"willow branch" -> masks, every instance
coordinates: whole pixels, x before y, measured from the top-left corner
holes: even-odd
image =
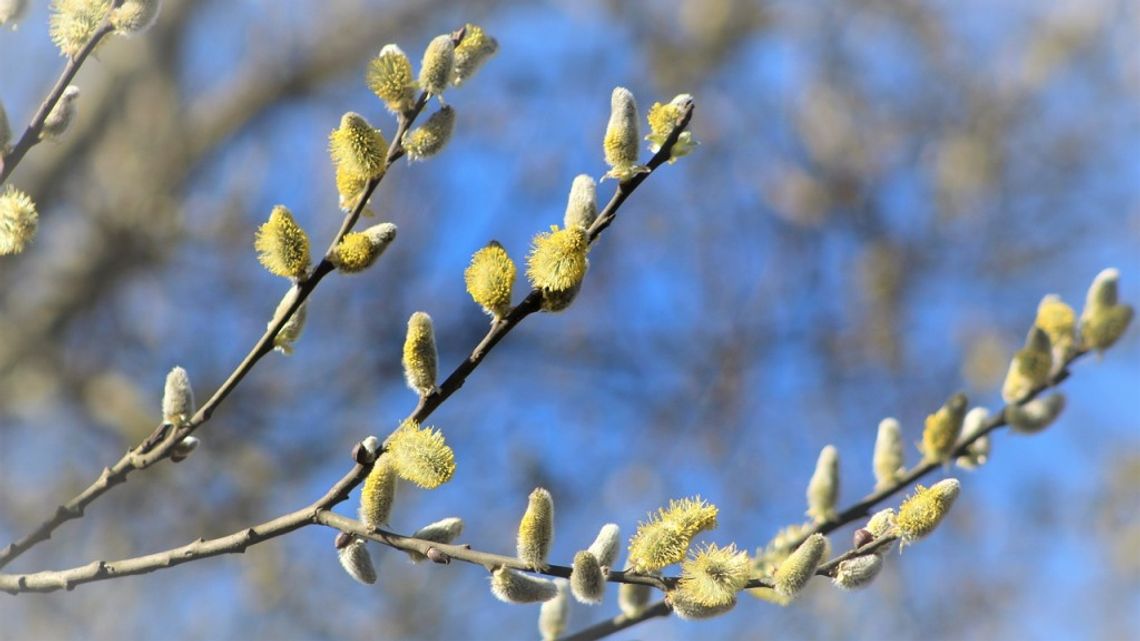
[[[385,170],[377,177],[370,180],[353,208],[345,215],[339,230],[334,236],[326,255],[307,277],[294,282],[279,304],[280,311],[243,359],[214,393],[187,422],[176,427],[166,423],[161,424],[144,440],[132,448],[110,467],[104,468],[98,479],[66,503],[57,507],[52,516],[44,520],[30,533],[0,550],[0,569],[32,547],[45,540],[63,523],[82,517],[87,506],[115,486],[123,483],[133,471],[146,468],[166,458],[172,448],[210,419],[214,412],[262,358],[273,350],[276,336],[321,281],[335,269],[329,256],[343,237],[357,222],[366,203],[395,161],[406,154],[402,144],[403,137],[427,104],[428,95],[422,93],[411,110],[398,116],[397,130],[387,152]]]
[[[0,186],[5,182],[30,149],[39,142],[44,124],[49,115],[81,67],[103,38],[115,31],[107,18],[101,23],[87,42],[74,56],[68,60],[60,76],[33,116],[31,121],[17,142],[6,155],[0,148]],[[118,0],[113,6],[120,4],[122,0]]]
[[[588,627],[568,636],[560,637],[558,641],[595,641],[636,625],[653,618],[670,616],[672,610],[663,600],[651,605],[630,616],[624,614]]]

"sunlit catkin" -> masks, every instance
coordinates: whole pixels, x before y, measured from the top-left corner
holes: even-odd
[[[420,539],[445,544],[450,544],[462,533],[464,525],[463,519],[456,517],[448,517],[423,527],[413,533],[412,538]],[[418,552],[409,550],[407,552],[413,562],[420,562],[428,558]]]
[[[556,585],[557,593],[555,597],[542,603],[539,614],[538,623],[538,628],[543,641],[553,641],[562,635],[568,621],[569,609],[569,581],[562,578],[557,578],[552,581]]]
[[[1015,432],[1026,434],[1034,434],[1043,430],[1055,421],[1064,408],[1065,404],[1065,396],[1061,393],[1055,393],[1045,397],[1036,398],[1020,406],[1014,405],[1006,408],[1006,417],[1011,429]]]
[[[618,602],[619,608],[626,616],[631,617],[636,615],[643,610],[648,604],[652,595],[652,587],[641,584],[621,583],[618,589]],[[632,567],[627,564],[626,571],[630,571]]]
[[[641,523],[629,543],[629,564],[636,572],[643,573],[654,572],[684,559],[693,538],[696,534],[716,527],[718,509],[696,496],[692,499],[673,500],[667,509],[661,509],[647,521]]]
[[[893,485],[905,471],[904,458],[904,448],[899,421],[893,418],[885,418],[880,422],[874,448],[873,461],[873,469],[876,482],[875,489],[877,491]]]
[[[1054,369],[1069,359],[1075,350],[1075,339],[1076,317],[1075,311],[1058,296],[1054,294],[1044,296],[1039,304],[1035,321],[1035,325],[1046,333],[1049,339],[1053,352]]]
[[[22,252],[35,236],[38,226],[38,214],[35,204],[28,195],[9,184],[0,194],[0,255],[16,254]]]
[[[370,585],[375,583],[377,579],[377,574],[370,555],[366,546],[365,540],[359,537],[337,537],[337,552],[340,563],[344,570],[354,579],[363,584]]]
[[[680,618],[686,620],[702,620],[712,618],[727,613],[737,604],[735,596],[729,601],[712,606],[703,604],[697,601],[691,592],[679,588],[668,593],[667,599],[674,613]]]
[[[929,535],[938,525],[948,512],[959,493],[960,485],[957,479],[944,479],[929,488],[920,485],[916,486],[915,493],[901,504],[895,520],[896,526],[904,543],[913,541]]]
[[[506,603],[521,604],[543,602],[553,599],[558,595],[558,589],[553,581],[530,576],[504,566],[493,571],[491,579],[491,591],[496,598]]]
[[[884,556],[878,553],[873,553],[845,560],[839,563],[832,582],[838,587],[850,590],[866,587],[876,578],[883,566]]]
[[[817,533],[810,536],[791,554],[781,563],[772,578],[775,590],[784,597],[793,598],[803,589],[814,574],[816,569],[822,560],[828,546],[823,536]]]
[[[330,257],[331,262],[343,273],[359,273],[370,267],[377,260],[396,237],[397,227],[391,223],[383,223],[368,228],[361,232],[349,232],[343,237]]]
[[[667,104],[654,103],[648,112],[648,122],[650,126],[650,134],[646,136],[646,140],[650,142],[649,150],[653,153],[658,153],[671,133],[680,123],[686,109],[691,107],[694,98],[689,94],[680,94]],[[685,131],[680,133],[670,153],[669,163],[673,163],[679,158],[689,154],[698,143],[694,140],[691,131]]]
[[[423,427],[413,422],[405,422],[390,436],[385,445],[398,475],[402,478],[426,489],[434,489],[447,482],[452,478],[456,468],[454,452],[446,443],[440,431],[430,427]]]
[[[177,426],[184,424],[193,415],[195,408],[195,401],[188,374],[184,368],[174,366],[165,379],[164,392],[162,399],[162,410],[164,422]]]
[[[596,185],[594,180],[590,175],[582,174],[575,177],[572,183],[564,216],[563,225],[566,229],[577,227],[588,230],[598,216],[596,193]]]
[[[79,87],[72,85],[68,85],[44,121],[41,131],[41,137],[51,139],[60,137],[69,127],[75,116],[77,101],[81,93]]]
[[[610,523],[603,526],[600,530],[593,543],[589,546],[588,550],[595,555],[601,565],[605,568],[612,568],[616,562],[619,550],[620,536],[620,529],[618,524]]]
[[[351,211],[356,205],[359,198],[365,190],[369,181],[367,176],[355,173],[343,166],[336,166],[335,171],[335,182],[338,194],[338,204],[342,211]]]
[[[975,407],[968,411],[964,419],[960,442],[968,442],[965,454],[957,458],[955,462],[959,467],[969,470],[974,470],[986,463],[991,452],[991,443],[989,435],[976,436],[985,429],[990,417],[989,411],[982,407]]]
[[[419,76],[419,87],[429,94],[437,96],[442,94],[450,82],[455,61],[455,46],[450,35],[441,35],[434,38],[426,48],[421,65]]]
[[[110,20],[118,33],[126,35],[140,33],[150,28],[157,19],[161,5],[160,0],[127,0],[111,13]]]
[[[953,396],[936,412],[926,418],[921,447],[924,462],[945,462],[954,451],[967,408],[967,399],[964,394],[958,393]]]
[[[527,262],[527,276],[532,286],[542,291],[545,297],[550,296],[556,299],[550,311],[561,311],[569,302],[559,298],[577,290],[580,286],[588,268],[587,254],[589,247],[587,235],[582,227],[572,227],[560,230],[557,226],[552,226],[551,232],[537,234],[533,239],[533,246]]]
[[[187,436],[182,439],[170,449],[169,455],[171,462],[176,463],[182,462],[191,456],[197,449],[201,442],[197,437],[191,436]]]
[[[1053,366],[1052,351],[1048,335],[1041,328],[1034,326],[1029,332],[1024,347],[1016,352],[1011,362],[1002,389],[1002,399],[1008,403],[1019,403],[1030,394],[1047,383]]]
[[[400,114],[410,111],[414,105],[416,98],[415,93],[417,85],[409,59],[397,44],[388,44],[383,47],[377,56],[369,64],[366,70],[365,80],[369,88],[382,100],[389,111],[396,114]]]
[[[289,319],[281,328],[274,339],[274,349],[285,355],[292,355],[294,348],[294,344],[299,338],[304,328],[307,315],[307,301],[300,305]],[[290,298],[286,297],[279,303],[274,315],[274,319],[286,310],[290,304]],[[271,319],[267,324],[267,328],[272,326],[275,320]]]
[[[1114,268],[1108,268],[1099,273],[1090,287],[1080,319],[1080,334],[1082,346],[1087,349],[1103,351],[1112,346],[1125,332],[1133,317],[1134,311],[1132,307],[1118,302],[1118,288],[1119,272]]]
[[[54,0],[51,6],[51,15],[49,25],[49,31],[52,42],[58,47],[63,55],[69,58],[75,57],[94,36],[111,8],[113,0]]]
[[[546,561],[554,534],[554,508],[551,494],[544,488],[536,488],[529,496],[527,508],[519,524],[517,538],[517,555],[520,560],[536,570],[546,568]]]
[[[571,590],[575,599],[581,603],[591,605],[601,603],[605,592],[605,575],[597,557],[589,550],[578,551],[573,560],[572,573],[570,578]]]
[[[438,364],[438,356],[431,317],[424,312],[414,312],[409,319],[403,350],[402,361],[406,383],[412,390],[423,396],[433,391],[436,385]]]
[[[839,486],[839,463],[838,450],[831,444],[822,449],[817,460],[815,470],[811,478],[806,492],[808,507],[807,513],[817,524],[826,521],[836,516],[835,508],[838,500]]]
[[[495,39],[487,34],[480,26],[468,23],[465,27],[465,36],[454,51],[454,63],[451,76],[452,84],[458,87],[468,80],[485,62],[497,52],[498,44]]]
[[[329,152],[334,165],[356,175],[373,179],[383,174],[386,168],[388,144],[383,135],[378,129],[374,129],[361,115],[353,112],[343,114],[339,127],[331,132],[329,138]]]
[[[301,227],[297,224],[288,208],[282,205],[278,205],[273,208],[267,222],[259,227],[255,235],[254,246],[261,264],[272,274],[296,279],[302,278],[307,272],[310,263],[309,238]]]
[[[403,146],[410,160],[422,160],[435,155],[443,149],[449,141],[454,129],[455,119],[455,113],[453,108],[449,106],[443,106],[429,117],[423,125],[407,133],[403,140]]]
[[[640,140],[638,128],[638,117],[635,99],[629,89],[618,87],[613,90],[611,98],[611,113],[603,141],[605,162],[612,168],[604,176],[621,181],[625,181],[637,174],[648,172],[647,167],[637,164]]]
[[[868,521],[865,527],[876,538],[891,532],[895,529],[896,514],[894,508],[886,508],[875,513]]]
[[[362,522],[371,527],[381,527],[387,523],[395,499],[397,475],[391,456],[385,453],[376,460],[369,474],[366,478],[362,489],[359,510],[359,517]]]
[[[743,589],[752,570],[752,562],[747,553],[736,549],[735,544],[723,547],[713,544],[704,546],[682,563],[678,591],[683,592],[687,600],[699,605],[711,608],[720,607],[731,604],[736,598],[736,594]]]
[[[492,240],[488,245],[475,252],[464,274],[467,291],[475,302],[481,306],[485,312],[496,320],[500,320],[510,311],[513,286],[516,276],[516,266],[500,243]]]

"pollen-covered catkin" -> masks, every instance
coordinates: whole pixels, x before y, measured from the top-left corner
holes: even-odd
[[[418,424],[410,421],[402,424],[387,440],[386,447],[398,475],[424,489],[434,489],[447,482],[453,477],[456,468],[454,452],[446,443],[440,431],[430,427],[422,427]]]
[[[1043,297],[1039,304],[1035,321],[1035,325],[1044,331],[1048,337],[1053,350],[1054,369],[1069,359],[1075,350],[1075,339],[1076,317],[1075,311],[1058,296],[1054,294],[1050,294]]]
[[[438,363],[438,356],[431,317],[424,312],[416,312],[409,318],[402,360],[406,382],[411,389],[424,396],[432,392],[436,386]]]
[[[774,589],[784,597],[793,598],[803,589],[813,576],[825,553],[828,545],[823,535],[817,533],[810,536],[791,554],[782,562],[773,576]]]
[[[307,315],[307,301],[301,304],[281,328],[274,339],[274,349],[285,355],[292,355],[294,348],[294,344],[299,338],[304,328]],[[284,297],[279,304],[274,315],[267,324],[267,328],[272,327],[276,317],[287,309],[291,303],[289,297]]]
[[[613,90],[611,98],[611,113],[603,141],[605,162],[612,168],[604,176],[622,181],[628,180],[638,173],[645,173],[649,169],[637,163],[640,140],[638,128],[638,117],[635,99],[630,91],[623,87],[618,87]]]
[[[903,542],[911,542],[928,535],[934,530],[948,512],[959,493],[960,485],[958,480],[952,478],[943,480],[928,488],[920,485],[916,486],[915,493],[901,504],[895,522]]]
[[[22,252],[35,236],[38,226],[38,214],[35,204],[28,195],[9,184],[0,194],[0,255],[16,254]]]
[[[278,205],[273,208],[267,222],[259,227],[255,235],[254,246],[261,264],[272,274],[296,279],[302,278],[307,272],[310,263],[309,240],[303,229],[297,224],[288,208],[282,205]]]
[[[578,551],[573,560],[573,568],[570,580],[572,593],[577,601],[584,604],[597,604],[601,602],[604,596],[605,588],[605,576],[597,557],[588,550]]]
[[[465,35],[454,51],[454,63],[451,76],[452,84],[457,87],[467,81],[498,49],[498,42],[486,33],[480,26],[468,23],[465,27]]]
[[[752,562],[747,553],[737,550],[734,544],[724,547],[713,544],[706,545],[683,562],[681,567],[682,571],[677,591],[685,594],[686,601],[710,608],[722,607],[735,601],[737,593],[745,587],[752,570]]]
[[[629,543],[629,565],[638,573],[654,572],[684,559],[693,538],[699,533],[716,527],[718,510],[715,506],[696,497],[692,499],[672,500],[667,509],[661,509],[647,521],[641,523]]]
[[[516,276],[516,266],[500,243],[492,240],[488,245],[477,251],[472,257],[470,265],[465,269],[464,276],[467,290],[474,301],[496,320],[503,318],[510,311],[513,286]]]
[[[674,614],[684,620],[702,620],[712,618],[727,613],[737,604],[734,596],[730,601],[712,606],[702,604],[695,600],[691,593],[681,589],[677,589],[668,593],[667,597]]]
[[[387,166],[387,152],[388,144],[381,132],[371,126],[365,118],[353,111],[343,114],[339,127],[331,132],[329,138],[329,152],[334,165],[358,176],[374,179],[383,174]]]
[[[491,581],[492,594],[498,599],[506,603],[519,604],[533,603],[549,601],[558,595],[558,589],[553,581],[530,576],[507,567],[503,566],[493,571]]]
[[[450,82],[455,61],[455,46],[450,35],[441,35],[434,38],[426,48],[421,65],[419,77],[419,86],[428,94],[437,96],[442,94]]]
[[[397,227],[391,223],[383,223],[368,228],[361,232],[349,232],[343,237],[330,257],[331,262],[343,273],[359,273],[370,267],[377,260],[396,237]]]
[[[1114,344],[1123,334],[1132,320],[1134,311],[1131,306],[1118,302],[1118,288],[1119,272],[1114,267],[1104,270],[1097,275],[1088,292],[1085,306],[1080,317],[1080,331],[1081,343],[1084,348],[1103,352]]]
[[[164,392],[162,400],[162,409],[164,422],[177,426],[184,424],[193,415],[195,408],[194,396],[188,375],[184,368],[175,366],[168,374],[165,380]]]
[[[112,5],[112,0],[54,0],[51,5],[51,15],[49,25],[49,31],[52,41],[60,50],[63,55],[73,59],[95,35]]]
[[[396,114],[401,114],[411,110],[415,103],[416,82],[409,59],[397,44],[386,44],[368,66],[365,78],[367,86],[382,100],[389,111]]]
[[[831,444],[822,449],[819,455],[814,473],[809,483],[806,494],[808,505],[807,515],[811,517],[817,524],[826,521],[836,516],[835,508],[838,500],[839,484],[839,465],[838,450]]]
[[[885,418],[880,422],[874,448],[873,463],[874,476],[876,480],[875,491],[880,490],[893,484],[902,474],[905,470],[904,461],[904,450],[900,423],[895,418]]]
[[[583,228],[575,227],[559,230],[557,226],[552,226],[551,232],[537,234],[533,239],[533,247],[527,262],[527,275],[533,287],[542,291],[544,298],[543,309],[547,311],[559,311],[569,305],[580,287],[588,268],[587,253],[589,249],[588,236]]]
[[[1011,362],[1002,390],[1002,399],[1008,403],[1019,403],[1031,393],[1046,384],[1052,370],[1052,347],[1045,331],[1035,325],[1028,334],[1024,348],[1016,352]]]
[[[953,396],[936,412],[926,418],[921,448],[923,455],[923,460],[927,462],[945,462],[955,449],[967,408],[968,402],[965,394],[959,393]]]
[[[366,478],[362,488],[359,511],[360,520],[370,527],[381,527],[387,523],[395,498],[397,474],[391,458],[386,452],[380,456],[375,462],[372,469]]]
[[[554,508],[551,494],[544,488],[536,488],[529,496],[527,508],[519,524],[517,540],[517,557],[532,568],[541,569],[546,567],[546,561],[554,533]]]
[[[455,113],[453,108],[449,106],[443,106],[429,117],[423,125],[407,133],[403,140],[403,146],[410,160],[422,160],[437,154],[447,145],[454,129],[455,119]]]
[[[646,138],[650,143],[649,149],[653,153],[658,153],[675,127],[679,124],[686,109],[690,108],[693,102],[693,97],[689,94],[681,94],[674,97],[668,104],[654,103],[647,114],[651,132]],[[668,162],[672,164],[679,158],[689,154],[698,143],[693,139],[692,131],[684,131],[679,134],[674,145],[670,151]]]

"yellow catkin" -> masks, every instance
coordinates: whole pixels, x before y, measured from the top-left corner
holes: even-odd
[[[447,482],[453,477],[456,468],[454,452],[446,443],[442,433],[431,427],[423,427],[413,422],[406,422],[392,434],[385,444],[398,476],[425,489],[434,489]]]
[[[1058,296],[1054,294],[1049,294],[1044,297],[1039,304],[1035,321],[1035,325],[1044,331],[1048,337],[1053,349],[1053,359],[1055,365],[1066,361],[1072,354],[1075,348],[1075,339],[1076,317],[1075,311]]]
[[[286,355],[291,355],[293,351],[295,342],[299,339],[304,327],[307,315],[307,301],[300,305],[289,319],[282,327],[274,338],[274,349]],[[287,296],[279,303],[274,315],[274,319],[290,305],[290,300]],[[267,328],[272,327],[274,321],[272,317],[267,324]]]
[[[545,292],[565,292],[579,286],[587,270],[588,237],[584,229],[577,227],[559,230],[557,226],[552,226],[551,232],[537,234],[533,240],[533,247],[527,262],[527,274],[532,286]]]
[[[433,39],[426,48],[421,65],[419,77],[419,86],[430,95],[441,95],[450,82],[455,61],[455,46],[450,35],[440,35]]]
[[[699,605],[711,608],[724,606],[735,601],[737,593],[744,588],[752,570],[752,562],[747,553],[737,550],[734,544],[724,547],[713,545],[706,545],[683,562],[681,568],[681,577],[677,590],[684,593],[687,600]]]
[[[637,174],[648,172],[647,167],[637,164],[639,145],[638,117],[635,99],[629,89],[618,87],[613,90],[611,98],[611,113],[603,141],[604,159],[611,168],[604,177],[614,178],[620,181],[628,180]]]
[[[385,104],[386,108],[393,113],[400,114],[410,111],[416,102],[415,93],[417,86],[410,61],[404,52],[396,44],[388,44],[383,47],[377,57],[370,62],[366,70],[366,84]]]
[[[809,483],[806,494],[808,506],[807,514],[817,523],[824,522],[835,517],[839,490],[839,463],[838,450],[831,444],[822,449],[819,455],[814,473]]]
[[[406,381],[410,388],[423,396],[432,392],[436,385],[438,365],[438,356],[431,317],[424,312],[415,312],[409,319],[403,350],[402,362]]]
[[[652,153],[658,153],[675,127],[679,125],[685,110],[691,107],[694,98],[689,94],[679,94],[669,104],[655,103],[650,109],[648,115],[648,122],[650,126],[650,134],[645,137],[650,144],[649,148]],[[670,153],[669,163],[673,163],[679,158],[689,154],[698,143],[694,140],[691,131],[685,131],[680,133]]]
[[[51,6],[52,11],[49,24],[49,31],[52,42],[58,47],[63,55],[71,58],[78,54],[81,50],[94,35],[111,8],[112,0],[54,0]]]
[[[480,26],[468,23],[465,27],[465,35],[454,51],[454,63],[451,78],[452,84],[457,87],[465,82],[492,56],[498,51],[498,44],[495,39],[487,34]]]
[[[329,148],[330,156],[335,166],[356,175],[373,179],[382,175],[386,169],[388,144],[383,135],[378,129],[374,129],[362,116],[353,112],[348,112],[342,116],[339,127],[331,132],[329,138]]]
[[[335,172],[335,181],[339,199],[339,206],[342,211],[351,211],[366,188],[369,181],[368,177],[354,172],[343,166],[337,166]]]
[[[546,567],[546,561],[554,533],[554,508],[551,494],[544,488],[536,488],[529,496],[527,508],[519,524],[517,539],[517,557],[532,568],[541,569]]]
[[[396,236],[396,226],[390,223],[383,223],[369,228],[361,232],[348,232],[341,240],[330,257],[332,263],[343,273],[359,273],[370,267],[382,254]]]
[[[692,594],[684,590],[677,589],[667,594],[667,599],[674,613],[680,618],[686,620],[702,620],[712,618],[727,613],[737,604],[735,596],[728,602],[714,606],[704,605],[695,601]]]
[[[281,205],[276,205],[273,209],[266,223],[260,226],[255,235],[254,246],[258,253],[258,259],[269,272],[275,275],[292,278],[302,278],[307,272],[310,260],[309,247],[309,240],[303,229],[297,224],[289,210]]]
[[[928,416],[925,423],[921,448],[925,461],[944,462],[954,451],[967,408],[968,401],[964,394],[958,393],[952,397],[935,413]]]
[[[28,195],[9,184],[0,194],[0,255],[4,255],[21,253],[34,238],[38,227],[38,214],[35,204]]]
[[[152,26],[157,19],[161,5],[160,0],[127,0],[111,13],[111,22],[119,34],[135,34],[143,32]]]
[[[1134,315],[1134,309],[1130,306],[1118,302],[1118,292],[1119,270],[1109,267],[1098,274],[1089,289],[1086,299],[1086,303],[1080,317],[1080,331],[1081,343],[1084,348],[1103,352],[1114,344],[1125,332]]]
[[[696,496],[692,499],[673,500],[667,509],[661,509],[647,521],[640,524],[629,545],[629,565],[639,573],[653,572],[683,560],[694,536],[703,531],[715,528],[717,523],[717,508]]]
[[[960,485],[956,479],[946,479],[928,488],[920,485],[916,486],[915,493],[901,504],[894,522],[904,542],[910,542],[929,535],[946,515],[959,493]]]
[[[772,578],[776,592],[787,598],[793,598],[807,585],[824,556],[828,546],[826,540],[822,535],[817,533],[812,535],[807,539],[781,563]]]
[[[423,125],[407,133],[403,140],[403,146],[410,160],[422,160],[437,154],[446,146],[454,130],[455,118],[454,109],[449,106],[444,106],[431,115]]]
[[[516,267],[504,248],[497,241],[491,241],[488,245],[475,252],[464,274],[467,291],[475,302],[487,313],[497,320],[505,316],[511,308],[512,291],[516,275]]]
[[[1035,325],[1030,331],[1023,349],[1016,352],[1011,362],[1002,390],[1002,399],[1008,403],[1019,403],[1033,392],[1046,384],[1049,379],[1053,364],[1052,347],[1045,331]]]
[[[388,454],[382,454],[375,462],[372,469],[366,478],[362,489],[359,510],[359,517],[362,522],[372,527],[381,527],[387,523],[395,499],[397,474],[391,458]]]

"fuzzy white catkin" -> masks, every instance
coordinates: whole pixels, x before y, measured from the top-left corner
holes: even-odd
[[[564,229],[576,226],[588,230],[598,216],[596,197],[596,183],[592,177],[584,173],[575,177],[572,183],[564,216]]]
[[[195,411],[195,404],[194,397],[188,374],[183,367],[174,367],[166,376],[162,405],[163,420],[174,425],[180,425],[189,419]]]
[[[544,602],[539,611],[538,628],[542,637],[543,641],[552,641],[562,635],[568,621],[569,609],[569,581],[563,578],[555,578],[554,583],[558,592],[554,598]]]
[[[620,536],[620,529],[618,524],[610,523],[603,526],[599,532],[594,542],[589,546],[588,550],[593,553],[602,567],[612,568],[616,562],[619,550]]]

